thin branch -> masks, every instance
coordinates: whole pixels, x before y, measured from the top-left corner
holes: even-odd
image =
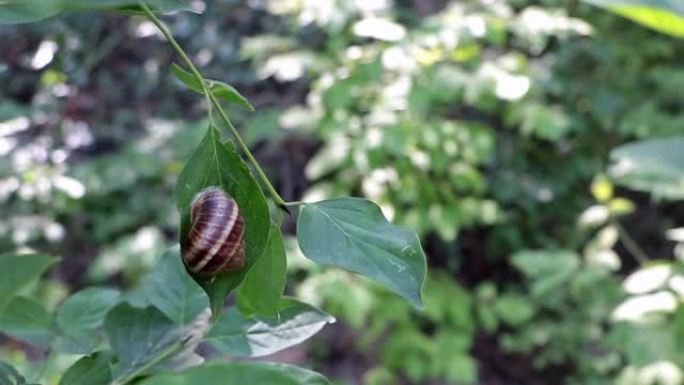
[[[649,257],[632,237],[620,223],[618,220],[614,219],[611,221],[618,231],[619,237],[625,247],[634,257],[641,265],[649,261],[651,259]]]
[[[188,67],[195,78],[201,85],[210,108],[210,120],[214,118],[211,117],[211,106],[213,105],[225,124],[230,130],[242,151],[245,155],[258,175],[269,194],[277,206],[289,213],[288,207],[290,204],[282,199],[272,184],[244,141],[217,99],[210,91],[207,87],[206,81],[187,54],[174,38],[170,32],[155,15],[145,4],[141,3],[141,6],[149,19],[159,30],[165,37],[169,43],[176,52],[183,60]]]

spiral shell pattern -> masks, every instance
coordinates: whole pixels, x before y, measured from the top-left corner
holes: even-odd
[[[181,252],[183,260],[188,270],[196,274],[211,276],[219,273],[236,270],[242,268],[245,262],[244,229],[244,220],[234,199],[222,190],[213,186],[198,193],[191,203],[191,226],[187,239],[181,244]]]

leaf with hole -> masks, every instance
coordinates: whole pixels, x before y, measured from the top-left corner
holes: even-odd
[[[383,215],[379,207],[371,201],[358,198],[338,198],[304,205],[300,212],[297,224],[297,237],[300,248],[306,257],[318,263],[347,269],[373,279],[405,298],[416,307],[422,307],[421,293],[426,273],[426,259],[416,233],[391,224]]]

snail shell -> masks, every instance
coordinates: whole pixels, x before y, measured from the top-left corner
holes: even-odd
[[[181,244],[181,252],[183,260],[188,270],[196,274],[212,276],[219,273],[236,270],[242,268],[245,262],[244,229],[244,220],[234,199],[219,188],[211,187],[199,192],[191,203],[191,226],[187,239]]]

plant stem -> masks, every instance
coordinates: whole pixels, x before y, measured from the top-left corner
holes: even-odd
[[[640,264],[644,264],[650,260],[648,256],[620,223],[619,221],[615,219],[611,221],[618,231],[619,237],[625,247],[634,257]]]
[[[140,4],[149,19],[159,30],[165,37],[169,43],[176,52],[184,61],[197,81],[201,84],[208,102],[211,116],[212,104],[218,112],[225,124],[230,130],[242,151],[248,159],[254,169],[271,197],[277,206],[289,213],[288,207],[291,203],[284,201],[271,183],[263,170],[253,155],[217,99],[210,91],[207,87],[206,81],[187,54],[174,38],[170,32],[147,6],[143,3]]]

